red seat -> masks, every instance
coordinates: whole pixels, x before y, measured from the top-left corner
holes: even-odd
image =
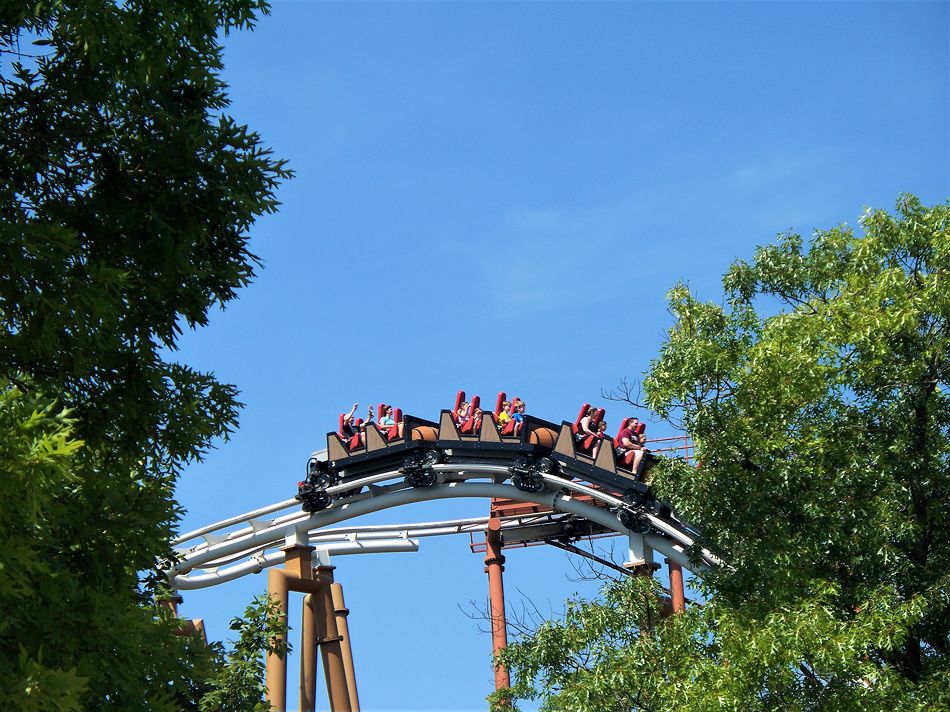
[[[620,433],[624,430],[629,419],[627,418],[622,418],[620,425],[618,429],[617,434],[613,439],[613,445],[616,447],[620,447]]]
[[[572,426],[572,434],[577,435],[580,430],[580,425],[581,421],[587,414],[591,407],[590,404],[585,402],[581,407],[575,420]],[[590,449],[592,443],[589,443],[590,438],[589,437],[578,443],[579,448],[582,452],[589,453]]]
[[[632,469],[632,465],[635,455],[635,450],[628,450],[619,460],[618,465],[622,465],[628,469]],[[616,436],[613,440],[614,447],[621,447],[620,438],[620,433],[624,429],[631,418],[625,418],[621,420],[621,425]],[[646,424],[640,421],[634,429],[635,434],[642,435],[645,431]]]
[[[503,404],[506,399],[506,395],[505,392],[499,392],[497,397],[496,404],[494,411],[496,422],[503,408]]]
[[[378,426],[380,430],[386,437],[387,441],[392,441],[398,439],[398,425],[402,419],[402,413],[401,409],[393,407],[393,415],[394,425],[390,426]],[[378,405],[377,416],[377,425],[383,415],[384,409],[388,406],[381,401]]]
[[[395,424],[389,428],[387,437],[389,441],[392,441],[398,439],[399,424],[402,420],[403,416],[402,412],[400,408],[394,408],[393,417]]]
[[[504,409],[504,404],[507,399],[508,401],[508,396],[503,390],[498,394],[498,398],[495,402],[495,424],[498,425],[498,419]],[[508,425],[511,421],[510,416],[514,414],[514,407],[509,415],[509,421],[498,426],[502,435],[505,435],[506,428],[510,434],[511,429]],[[515,402],[517,402],[518,398],[515,398]]]
[[[476,394],[469,405],[468,414],[468,419],[461,426],[459,430],[461,434],[478,434],[480,427],[481,419],[476,419],[475,414],[480,406],[480,397]]]
[[[596,428],[603,419],[605,415],[605,408],[599,408],[591,418],[589,425],[589,429],[596,432]],[[594,444],[598,438],[595,436],[587,436],[582,443],[582,448],[587,452],[592,452]],[[578,428],[579,426],[579,419],[578,421]]]
[[[591,407],[589,403],[584,403],[581,407],[579,412],[572,426],[572,433],[576,434],[578,432],[580,425],[580,421],[586,416],[587,412]]]

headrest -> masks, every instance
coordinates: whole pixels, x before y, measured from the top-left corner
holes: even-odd
[[[577,417],[574,422],[574,427],[576,430],[579,426],[581,419],[585,416],[587,412],[591,407],[589,403],[584,403],[581,407]]]
[[[619,438],[621,432],[626,428],[629,418],[623,417],[620,422],[620,425],[617,432],[616,438]]]

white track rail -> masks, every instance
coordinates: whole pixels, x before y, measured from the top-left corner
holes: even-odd
[[[179,559],[166,569],[172,587],[183,590],[214,586],[283,562],[282,546],[306,543],[334,554],[417,551],[419,537],[449,535],[483,530],[487,517],[397,525],[327,527],[371,513],[418,502],[457,498],[506,498],[550,508],[555,513],[580,517],[624,536],[631,534],[610,510],[576,499],[574,493],[587,495],[611,508],[625,506],[622,500],[603,491],[556,475],[542,475],[548,489],[538,493],[523,492],[511,485],[496,483],[510,475],[507,466],[487,464],[436,464],[431,468],[438,476],[437,484],[427,487],[409,488],[398,470],[380,473],[327,488],[328,494],[339,495],[359,488],[368,490],[334,501],[329,508],[311,515],[298,511],[269,519],[265,517],[300,505],[292,498],[191,531],[174,540]],[[722,563],[707,550],[697,550],[698,564],[684,553],[696,543],[677,523],[643,512],[639,513],[654,529],[643,538],[649,547],[689,569],[715,567]],[[502,522],[503,529],[538,521],[551,521],[558,514],[546,513],[508,519]]]

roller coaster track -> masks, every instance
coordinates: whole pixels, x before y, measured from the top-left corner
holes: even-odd
[[[372,422],[345,440],[341,433],[327,433],[327,449],[312,455],[296,496],[183,534],[174,541],[175,557],[165,571],[176,592],[215,586],[282,564],[268,573],[268,593],[287,614],[290,591],[305,593],[301,629],[300,707],[307,712],[315,710],[316,647],[323,660],[331,711],[359,710],[354,668],[345,619],[347,612],[339,583],[334,583],[327,555],[418,550],[420,538],[485,531],[486,567],[489,579],[493,650],[497,654],[506,644],[501,548],[520,544],[544,543],[597,559],[573,544],[586,537],[626,535],[631,557],[623,567],[601,560],[605,565],[626,573],[653,572],[652,552],[660,553],[669,560],[672,611],[683,610],[682,567],[694,572],[722,565],[715,555],[697,544],[698,532],[657,498],[641,477],[658,459],[652,455],[632,459],[628,451],[618,459],[608,440],[590,453],[578,450],[570,422],[558,425],[527,415],[518,428],[498,428],[491,414],[463,431],[456,424],[451,411],[442,411],[438,423],[406,415],[382,431]],[[457,498],[490,498],[491,516],[395,525],[358,525],[350,522],[362,516],[414,503]],[[267,656],[267,698],[278,712],[286,710],[287,660],[280,655]],[[496,691],[511,686],[506,669],[495,668]]]
[[[652,499],[646,486],[619,491],[605,489],[602,477],[589,477],[590,464],[562,457],[558,467],[545,456],[551,449],[543,447],[526,459],[523,447],[503,453],[481,448],[477,442],[452,441],[452,448],[438,448],[439,440],[400,450],[411,455],[393,468],[393,453],[383,448],[360,458],[360,469],[369,474],[347,475],[346,462],[328,462],[326,450],[311,459],[311,473],[325,473],[316,488],[319,511],[286,511],[301,506],[298,496],[185,533],[174,541],[178,558],[166,568],[171,586],[178,590],[198,589],[225,583],[283,562],[283,546],[309,544],[331,553],[416,551],[419,538],[463,533],[483,530],[488,517],[412,524],[332,527],[368,514],[418,502],[456,498],[496,498],[537,505],[535,513],[501,518],[501,528],[506,541],[550,538],[567,541],[589,532],[641,536],[645,545],[692,571],[720,564],[715,555],[695,545],[696,532],[674,515],[670,508]]]

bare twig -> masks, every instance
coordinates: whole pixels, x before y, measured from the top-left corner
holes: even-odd
[[[625,402],[636,407],[643,408],[647,407],[640,402],[642,395],[642,391],[640,383],[636,381],[631,382],[624,376],[616,387],[609,389],[601,389],[601,396],[607,400],[621,402]]]

